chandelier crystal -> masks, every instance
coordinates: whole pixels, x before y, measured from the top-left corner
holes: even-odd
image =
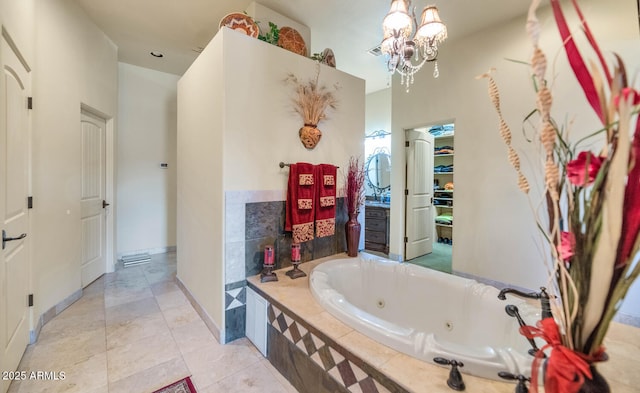
[[[398,72],[401,76],[401,82],[409,91],[409,87],[414,81],[414,76],[423,66],[427,62],[434,62],[434,78],[440,76],[437,63],[438,47],[447,37],[447,28],[440,18],[437,7],[432,5],[425,7],[422,12],[420,25],[417,24],[414,7],[410,16],[411,0],[392,0],[390,10],[383,20],[383,39],[381,45],[381,52],[387,56],[387,66],[390,73]],[[416,25],[415,35],[411,36]]]

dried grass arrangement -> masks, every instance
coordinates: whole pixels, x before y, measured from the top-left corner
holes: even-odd
[[[537,392],[537,375],[539,363],[546,362],[544,384],[546,393],[568,393],[587,391],[608,392],[608,387],[598,375],[594,363],[608,359],[603,342],[611,321],[621,305],[630,286],[640,275],[640,191],[640,90],[630,82],[622,59],[618,55],[603,52],[597,44],[576,0],[569,3],[580,19],[581,32],[585,34],[589,47],[579,48],[567,23],[561,0],[549,0],[568,61],[587,101],[599,119],[594,132],[581,140],[571,141],[570,125],[557,122],[551,114],[553,99],[545,55],[539,46],[540,24],[535,13],[539,0],[533,0],[529,13],[527,28],[532,44],[533,55],[530,63],[536,98],[536,109],[524,121],[536,118],[535,129],[541,149],[540,165],[544,180],[544,201],[541,208],[535,208],[537,225],[549,246],[548,265],[553,317],[545,318],[535,326],[525,326],[519,331],[527,338],[542,338],[547,343],[537,355],[532,367],[532,391]],[[516,170],[520,190],[529,196],[530,186],[520,169],[520,159],[511,145],[511,132],[501,112],[498,87],[488,72],[482,76],[489,80],[489,94],[498,114],[501,135],[508,147],[509,160]],[[598,61],[584,59],[580,50],[586,50]],[[594,146],[603,146],[598,150],[592,150]]]
[[[300,81],[294,74],[289,74],[285,81],[293,85],[295,89],[295,94],[292,100],[293,102],[295,111],[303,118],[304,125],[299,131],[299,136],[303,145],[308,149],[312,149],[317,145],[323,133],[317,128],[319,122],[327,117],[326,113],[328,108],[336,109],[338,100],[334,94],[340,89],[337,83],[333,85],[333,89],[330,89],[326,86],[319,84],[319,79],[320,67],[318,63],[315,78],[305,81]]]

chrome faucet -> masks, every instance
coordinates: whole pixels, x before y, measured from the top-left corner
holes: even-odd
[[[511,293],[517,296],[525,298],[534,299],[540,299],[541,305],[541,317],[544,318],[553,317],[551,310],[549,296],[546,291],[546,287],[541,287],[539,292],[535,292],[527,293],[511,288],[505,288],[500,291],[498,295],[498,299],[502,300],[506,300],[506,294]]]

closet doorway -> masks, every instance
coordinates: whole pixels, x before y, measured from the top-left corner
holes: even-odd
[[[453,123],[445,123],[429,126],[416,128],[407,132],[407,140],[410,144],[407,148],[407,162],[406,181],[408,193],[405,211],[405,230],[407,234],[405,241],[405,261],[449,273],[452,273],[453,226],[454,194],[454,159],[455,155],[454,134],[455,127]],[[432,142],[429,149],[421,148],[419,153],[424,156],[414,158],[421,165],[425,165],[427,174],[421,175],[423,179],[428,179],[428,190],[421,190],[425,195],[429,194],[431,204],[428,209],[424,209],[418,214],[411,214],[412,207],[409,198],[411,194],[411,177],[416,176],[409,171],[416,165],[411,163],[411,149],[410,132],[426,135]],[[429,228],[430,234],[429,239],[431,250],[427,253],[412,254],[410,247],[411,241],[409,233],[412,226]]]

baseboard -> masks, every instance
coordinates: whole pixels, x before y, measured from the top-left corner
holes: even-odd
[[[635,316],[627,314],[619,313],[618,313],[614,316],[613,321],[624,324],[640,328],[640,316]]]
[[[176,277],[176,283],[185,295],[191,304],[202,319],[207,327],[218,341],[218,342],[223,343],[225,342],[224,332],[219,328],[215,322],[199,303],[178,277]]]
[[[64,299],[60,302],[53,306],[45,312],[41,314],[37,321],[36,325],[33,330],[30,331],[30,345],[36,342],[41,330],[43,326],[54,318],[71,305],[82,297],[83,289],[79,289],[73,293],[69,296]]]

